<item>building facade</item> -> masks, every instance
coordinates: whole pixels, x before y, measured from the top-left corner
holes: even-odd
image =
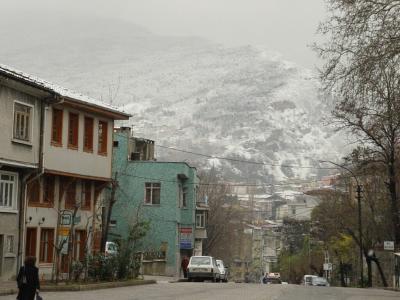
[[[158,162],[154,160],[154,141],[133,138],[129,128],[115,129],[114,140],[114,156],[113,169],[118,180],[118,188],[116,194],[116,201],[113,207],[109,239],[126,238],[131,223],[135,216],[150,222],[150,228],[146,235],[141,242],[140,250],[143,254],[143,273],[148,274],[154,274],[174,276],[180,276],[180,266],[183,256],[191,256],[195,254],[202,254],[202,240],[206,237],[205,224],[207,205],[196,201],[199,180],[197,176],[196,169],[183,162]],[[139,144],[144,145],[140,150]]]
[[[0,250],[0,280],[10,279],[16,273],[22,252],[19,241],[22,235],[21,227],[23,223],[23,207],[25,192],[25,184],[28,177],[39,169],[40,134],[41,130],[40,118],[41,110],[44,105],[44,99],[50,95],[38,89],[25,85],[18,80],[11,77],[0,66],[0,127],[2,131],[0,138]]]
[[[36,101],[40,104],[37,112],[32,105],[33,100],[24,106],[33,108],[19,117],[14,114],[14,126],[39,120],[39,130],[32,128],[32,146],[29,141],[24,143],[25,147],[32,149],[34,171],[29,173],[22,184],[23,196],[20,203],[20,228],[22,228],[18,245],[21,261],[26,256],[36,256],[42,278],[54,277],[69,271],[73,260],[83,260],[85,255],[94,251],[101,236],[102,207],[101,201],[103,190],[111,180],[112,147],[114,120],[126,119],[130,116],[113,107],[49,83],[45,81],[4,66],[1,70],[8,81],[17,81],[22,90],[31,89],[40,91],[42,97]],[[30,135],[21,130],[20,134]],[[20,100],[16,108],[20,109]]]

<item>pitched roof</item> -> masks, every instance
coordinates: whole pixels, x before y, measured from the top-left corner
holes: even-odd
[[[0,63],[0,74],[22,82],[55,95],[69,100],[78,104],[88,105],[93,107],[107,111],[121,116],[121,119],[128,119],[131,115],[116,107],[107,103],[97,100],[82,94],[49,82],[30,74],[26,73]]]

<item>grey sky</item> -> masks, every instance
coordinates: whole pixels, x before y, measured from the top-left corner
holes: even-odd
[[[34,0],[18,0],[10,1],[0,0],[4,9],[3,13],[9,9],[14,13],[21,11],[35,11],[40,10],[48,13],[57,12],[68,14],[93,14],[115,18],[120,18],[143,26],[155,33],[166,35],[197,35],[229,46],[248,45],[261,45],[281,53],[285,59],[293,61],[306,67],[311,68],[318,63],[316,55],[307,47],[317,39],[315,34],[318,23],[324,19],[325,15],[324,0],[182,0]]]

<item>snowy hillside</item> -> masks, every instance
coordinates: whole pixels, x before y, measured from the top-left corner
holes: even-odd
[[[0,24],[0,62],[34,74],[54,82],[123,107],[134,115],[130,122],[136,135],[156,140],[156,144],[217,156],[262,162],[267,165],[258,165],[207,158],[161,148],[156,149],[159,159],[186,160],[196,165],[220,167],[231,179],[265,182],[290,178],[311,178],[322,174],[312,169],[284,168],[269,165],[277,164],[315,166],[318,159],[334,159],[341,154],[341,139],[330,132],[323,124],[323,118],[328,115],[330,109],[323,100],[314,74],[282,60],[279,56],[264,49],[252,47],[228,48],[197,38],[180,38],[155,35],[133,24],[104,20],[76,19],[72,23],[54,18],[54,24],[48,32],[39,20],[27,28],[20,25],[22,20],[14,20],[15,24]]]

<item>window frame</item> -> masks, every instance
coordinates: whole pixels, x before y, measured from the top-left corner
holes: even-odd
[[[3,182],[7,184],[12,184],[12,186],[11,205],[6,206],[5,204],[0,205],[0,212],[9,212],[16,213],[18,212],[17,205],[18,183],[19,185],[18,178],[18,174],[14,172],[4,171],[0,171],[0,193],[3,193],[3,190],[1,190],[1,185]],[[2,179],[3,174],[4,175],[9,176],[13,176],[13,181]],[[9,188],[6,189],[9,190]],[[8,201],[10,201],[9,198]],[[5,189],[4,192],[5,194]]]
[[[78,150],[79,144],[79,129],[80,117],[79,113],[78,113],[70,111],[68,113],[68,138],[67,140],[68,144],[68,148],[72,150]],[[75,122],[76,120],[75,127],[70,126],[75,125],[70,122],[76,117]],[[73,116],[73,118],[70,117]],[[71,141],[72,138],[72,143]]]
[[[205,228],[206,226],[206,215],[205,211],[198,211],[200,212],[196,212],[195,222],[196,228]]]
[[[109,126],[108,121],[102,120],[98,120],[98,126],[97,130],[98,136],[98,154],[100,155],[107,156],[108,150],[108,128]],[[104,130],[103,126],[105,126],[105,129],[107,130]],[[101,128],[101,135],[100,132],[100,126]],[[101,144],[100,142],[101,139]]]
[[[83,150],[84,152],[93,153],[94,143],[94,118],[89,116],[84,116],[84,123],[83,142]],[[86,141],[87,137],[87,121],[90,120],[91,120],[91,128],[90,135],[91,135]],[[90,143],[88,145],[87,142],[89,140],[90,137]]]
[[[63,133],[64,109],[60,108],[54,108],[53,106],[52,110],[51,127],[51,145],[54,146],[58,147],[62,147]],[[58,120],[56,121],[60,123],[55,123],[55,111],[57,111],[57,113],[60,113],[60,120],[56,119]],[[60,126],[58,127],[57,128],[57,133],[58,139],[56,140],[54,135],[55,129],[55,125]]]
[[[29,145],[32,145],[33,136],[34,118],[34,110],[35,106],[31,104],[24,102],[16,100],[14,100],[13,103],[13,120],[12,137],[12,141]],[[29,135],[29,139],[23,139],[16,137],[15,131],[16,131],[15,125],[16,119],[15,120],[16,114],[16,109],[15,104],[17,104],[31,108],[30,109],[30,113],[29,118],[30,116],[29,126],[30,128],[28,129]]]
[[[145,182],[145,184],[144,189],[145,187],[144,196],[144,204],[146,205],[150,205],[159,206],[161,203],[161,183],[159,182]],[[153,195],[154,190],[158,190],[158,203],[155,203],[154,198],[154,193]],[[148,197],[147,196],[148,191],[150,191],[150,195],[149,197],[150,201],[147,201]]]

